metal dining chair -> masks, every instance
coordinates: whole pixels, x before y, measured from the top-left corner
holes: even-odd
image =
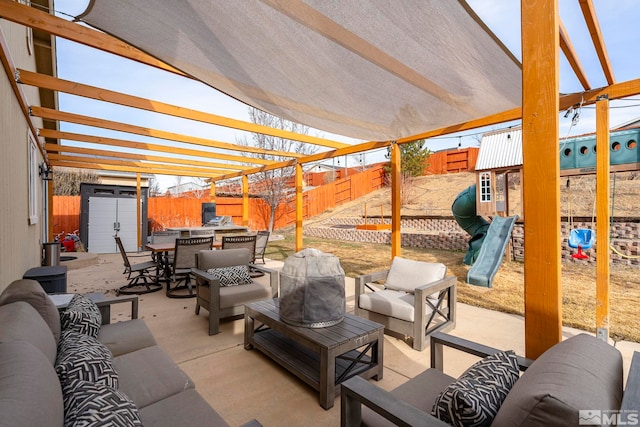
[[[196,296],[191,281],[191,269],[196,267],[196,254],[202,250],[211,250],[213,243],[213,237],[203,237],[180,239],[176,239],[173,261],[171,271],[171,282],[167,283],[166,293],[167,297],[174,298],[191,298]]]
[[[127,274],[128,284],[117,289],[116,294],[141,294],[154,292],[162,289],[162,285],[158,282],[157,278],[153,273],[157,268],[157,263],[153,260],[146,261],[134,264],[131,264],[120,237],[114,236],[118,249],[123,259],[125,269],[123,274]]]

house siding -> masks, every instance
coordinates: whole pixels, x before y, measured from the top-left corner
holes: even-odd
[[[0,291],[4,290],[13,280],[21,278],[28,269],[40,265],[44,220],[43,211],[43,181],[36,179],[37,195],[37,211],[38,219],[36,224],[29,225],[29,189],[28,126],[14,93],[8,76],[2,71],[0,78],[0,139],[2,146],[2,155],[0,161]],[[11,53],[11,57],[16,67],[35,71],[35,57],[27,52],[27,32],[25,27],[4,21],[0,21],[0,28]],[[40,105],[38,90],[31,87],[21,87],[31,105]],[[40,152],[38,153],[38,164],[43,162]]]

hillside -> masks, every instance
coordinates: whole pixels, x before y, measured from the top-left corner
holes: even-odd
[[[464,172],[444,175],[432,175],[416,178],[407,198],[409,202],[402,207],[401,212],[402,216],[451,216],[451,206],[456,196],[463,190],[475,182],[475,173]],[[583,216],[589,218],[593,216],[595,211],[595,175],[570,177],[570,184],[567,188],[567,178],[561,178],[561,216]],[[639,217],[638,202],[640,198],[640,179],[635,172],[624,172],[611,177],[611,190],[614,217]],[[390,188],[383,188],[351,202],[337,207],[308,221],[314,223],[331,217],[342,216],[351,217],[364,215],[366,207],[367,216],[379,216],[382,210],[385,216],[390,215],[391,203]],[[512,214],[521,214],[520,185],[518,176],[514,175],[510,180],[510,205]]]

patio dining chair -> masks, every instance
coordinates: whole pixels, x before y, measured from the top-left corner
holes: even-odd
[[[255,249],[254,264],[258,259],[262,259],[262,264],[265,264],[264,256],[270,235],[270,232],[266,230],[260,230],[262,231],[257,231],[256,236],[256,245]]]
[[[255,259],[255,255],[257,236],[255,235],[238,235],[234,236],[222,236],[222,250],[229,249],[245,248],[249,250],[251,254],[251,258],[250,263],[253,263]]]
[[[117,289],[116,294],[143,294],[161,290],[163,286],[159,283],[155,274],[157,268],[157,264],[153,259],[135,264],[131,264],[120,237],[114,236],[118,249],[123,259],[125,269],[123,274],[127,274],[128,284]]]
[[[153,231],[151,235],[151,243],[155,244],[168,243],[175,243],[175,239],[180,238],[180,231],[174,230],[163,230],[161,231]],[[172,262],[172,253],[170,256],[169,262]],[[151,256],[161,256],[161,254],[154,254]],[[154,259],[159,262],[161,260]]]
[[[191,281],[191,269],[196,267],[196,254],[202,250],[211,250],[213,242],[213,236],[203,237],[180,239],[176,239],[173,261],[171,271],[171,281],[167,282],[166,295],[171,298],[191,298],[196,296]]]

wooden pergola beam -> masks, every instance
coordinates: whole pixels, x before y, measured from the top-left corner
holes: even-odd
[[[215,171],[207,168],[185,167],[167,165],[147,162],[118,160],[119,159],[87,157],[76,155],[71,156],[52,153],[49,155],[50,161],[55,161],[77,163],[88,165],[93,163],[101,165],[108,165],[123,166],[137,168],[141,171],[145,170],[149,173],[157,173],[164,174],[164,172],[170,172],[174,174],[181,173],[187,176],[201,176],[214,177],[218,175]]]
[[[133,125],[65,112],[60,111],[43,107],[31,106],[31,114],[44,119],[55,120],[118,131],[144,136],[162,139],[170,141],[179,142],[223,150],[251,152],[261,154],[264,150],[254,147],[246,147],[207,139]],[[272,161],[256,158],[252,158],[256,163],[265,164],[273,163]],[[281,152],[278,153],[273,155],[285,155]],[[238,156],[239,159],[247,158]]]
[[[595,49],[608,84],[611,85],[615,83],[615,79],[613,71],[597,18],[592,0],[579,0],[580,6]]]
[[[40,129],[39,132],[41,136],[49,138],[60,139],[104,145],[109,146],[121,147],[129,149],[142,150],[206,158],[221,160],[243,161],[246,162],[247,158],[204,151],[191,149],[139,142],[118,139],[105,137],[57,131],[46,129]],[[221,163],[212,164],[212,166],[217,168],[239,170],[248,170],[254,168],[255,166]]]
[[[332,148],[340,148],[348,145],[344,143],[297,133],[253,123],[229,118],[213,114],[134,96],[106,89],[69,81],[42,74],[32,72],[22,69],[18,69],[20,83],[102,101],[153,112],[215,125],[302,142]],[[239,151],[245,151],[264,154],[271,154],[280,156],[297,158],[303,156],[299,153],[287,152],[272,152],[268,150],[239,146]]]
[[[584,89],[587,90],[592,89],[585,72],[579,59],[564,25],[561,20],[560,22],[559,33],[560,47],[573,70]]]
[[[69,161],[51,160],[50,164],[53,167],[61,167],[82,169],[97,170],[116,171],[151,174],[156,173],[165,175],[182,176],[189,176],[205,178],[212,178],[211,174],[192,173],[184,170],[176,171],[159,168],[151,169],[128,165],[124,166],[95,162],[88,163]]]
[[[57,144],[46,143],[45,148],[50,156],[56,154],[61,155],[65,155],[69,153],[76,154],[81,154],[89,156],[99,162],[102,158],[123,159],[152,162],[155,164],[161,164],[175,167],[176,165],[182,169],[188,169],[189,165],[201,168],[206,168],[214,174],[225,174],[229,172],[228,170],[216,169],[215,164],[206,162],[182,160],[180,159],[161,156],[154,156],[117,152],[106,150],[98,150],[90,148],[79,147],[61,146]],[[73,156],[66,156],[72,159]]]

